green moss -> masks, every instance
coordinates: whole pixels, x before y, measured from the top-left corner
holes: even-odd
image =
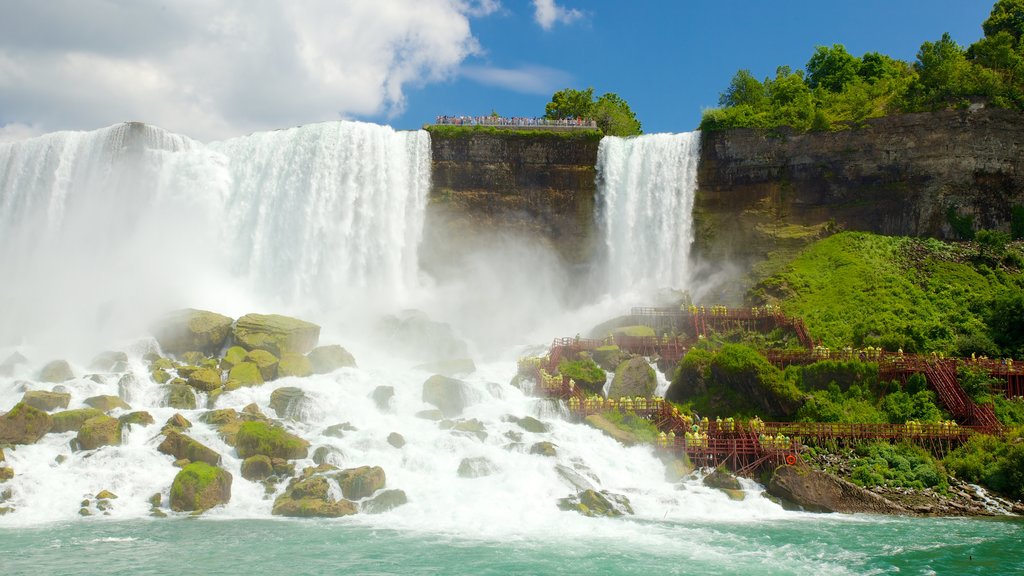
[[[243,386],[257,386],[264,383],[264,379],[257,364],[248,361],[244,361],[233,366],[229,371],[228,380],[236,382]]]
[[[172,509],[179,511],[201,511],[223,502],[230,498],[230,474],[218,467],[202,462],[193,462],[184,467],[176,476],[172,484],[170,492],[170,500]]]
[[[646,326],[624,326],[613,330],[613,335],[620,335],[630,337],[638,338],[655,337],[656,335],[653,328]]]
[[[654,443],[657,439],[659,430],[655,424],[648,420],[631,413],[624,413],[617,410],[601,412],[601,416],[621,429],[634,435],[640,442],[647,443]]]
[[[307,458],[309,443],[302,439],[287,432],[281,428],[272,426],[264,422],[242,422],[236,437],[236,448],[240,457],[245,458],[260,454],[266,455],[272,458],[278,457],[288,459]]]
[[[313,374],[313,368],[309,359],[301,354],[288,352],[282,355],[278,368],[279,377],[307,377]]]

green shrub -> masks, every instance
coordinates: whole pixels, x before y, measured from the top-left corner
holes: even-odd
[[[635,435],[641,442],[648,443],[654,443],[657,439],[658,435],[660,431],[654,423],[633,413],[624,413],[617,410],[602,412],[603,417],[617,426]]]
[[[1000,437],[981,435],[972,436],[961,446],[950,453],[944,460],[946,467],[956,477],[964,481],[981,484],[988,488],[1015,498],[1024,498],[1024,445],[1021,441],[1020,429],[1015,429]]]
[[[948,488],[945,470],[941,462],[936,461],[922,448],[906,443],[895,445],[884,443],[873,443],[860,446],[855,449],[855,456],[850,463],[853,468],[851,481],[863,487],[880,486],[915,488],[919,489],[928,487],[943,490]]]

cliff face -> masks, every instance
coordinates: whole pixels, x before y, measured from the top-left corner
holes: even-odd
[[[459,135],[431,134],[433,182],[428,208],[421,259],[428,270],[438,270],[480,243],[499,237],[525,237],[554,248],[567,265],[585,265],[591,256],[598,138],[525,132],[508,134],[468,133]]]
[[[695,209],[696,255],[710,262],[730,261],[746,270],[777,250],[795,250],[808,241],[833,230],[844,229],[869,231],[883,234],[957,238],[949,217],[969,218],[975,229],[983,228],[1008,230],[1013,206],[1024,205],[1024,114],[1012,110],[981,109],[891,116],[870,121],[864,129],[827,133],[767,135],[756,130],[737,130],[704,134]]]

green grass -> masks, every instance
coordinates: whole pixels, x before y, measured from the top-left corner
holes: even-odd
[[[623,413],[617,410],[601,412],[601,416],[618,427],[635,435],[640,442],[649,443],[654,443],[657,439],[659,430],[655,424],[644,418],[639,417],[634,414]]]

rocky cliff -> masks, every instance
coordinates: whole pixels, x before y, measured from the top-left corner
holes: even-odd
[[[596,189],[595,176],[599,138],[593,133],[564,133],[541,131],[504,132],[466,131],[431,132],[433,183],[428,208],[421,259],[428,270],[438,270],[470,248],[498,237],[525,237],[553,247],[567,265],[573,266],[587,264],[591,252]]]
[[[1024,113],[1010,110],[976,108],[968,110],[890,116],[869,121],[864,128],[839,132],[802,134],[788,133],[769,134],[754,130],[734,130],[704,134],[695,209],[696,255],[711,264],[730,262],[747,271],[776,250],[794,250],[820,235],[839,229],[862,230],[885,234],[956,238],[955,219],[974,227],[1008,230],[1013,207],[1024,204]]]

